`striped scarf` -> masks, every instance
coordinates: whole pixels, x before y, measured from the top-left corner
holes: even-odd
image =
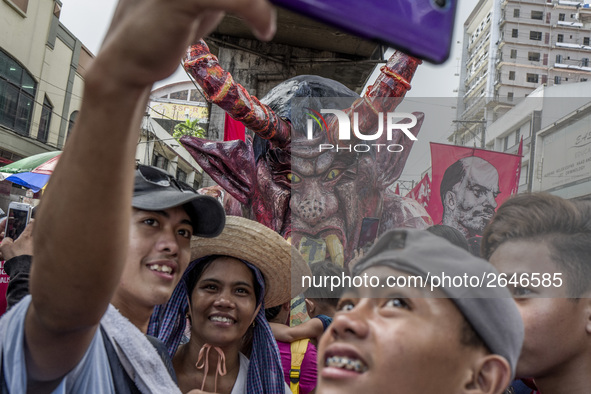
[[[255,394],[285,394],[285,386],[279,350],[265,316],[264,309],[265,282],[262,273],[253,265],[241,259],[241,261],[250,268],[261,288],[257,302],[261,307],[255,319],[255,324],[252,342],[252,349],[247,376],[247,392]],[[171,359],[176,352],[181,341],[185,326],[185,316],[189,309],[187,284],[188,273],[208,257],[203,257],[192,262],[189,266],[167,303],[156,307],[151,317],[148,329],[148,334],[157,337],[166,344]]]

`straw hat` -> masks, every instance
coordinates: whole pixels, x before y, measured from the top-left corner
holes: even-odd
[[[219,236],[212,238],[193,237],[191,244],[191,261],[210,255],[222,255],[234,257],[249,262],[258,268],[264,276],[266,291],[264,299],[266,308],[276,306],[284,303],[306,290],[302,285],[302,276],[311,274],[310,270],[300,253],[276,232],[255,221],[236,216],[227,216],[224,230]]]

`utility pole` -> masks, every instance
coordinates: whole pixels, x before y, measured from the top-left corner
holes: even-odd
[[[476,138],[480,138],[480,144],[481,148],[485,148],[485,128],[486,120],[475,121],[469,120],[453,120],[452,123],[463,124],[481,124],[481,132],[479,137],[476,133],[471,130],[467,128],[468,132],[474,137]]]

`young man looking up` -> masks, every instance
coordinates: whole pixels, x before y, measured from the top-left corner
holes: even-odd
[[[354,287],[345,291],[339,302],[339,309],[319,344],[319,380],[317,392],[325,394],[338,393],[428,393],[501,394],[510,383],[523,339],[523,328],[519,314],[506,288],[474,287],[443,282],[430,293],[430,284],[436,285],[436,277],[491,277],[497,273],[492,266],[442,238],[421,230],[394,230],[383,235],[361,261],[354,266],[353,275],[379,278],[379,283],[372,279],[367,287]]]
[[[574,202],[548,194],[531,194],[521,194],[508,200],[502,205],[485,231],[482,242],[482,253],[499,271],[506,274],[514,299],[523,319],[525,330],[524,344],[517,366],[517,378],[533,378],[538,389],[544,394],[570,393],[591,393],[591,208],[588,202]]]
[[[209,235],[215,235],[222,223],[191,215],[182,206],[154,207],[140,206],[140,210],[133,210],[134,160],[141,119],[152,84],[174,72],[189,42],[210,32],[226,11],[237,13],[252,26],[259,37],[269,38],[274,30],[272,9],[265,0],[222,0],[214,2],[202,0],[120,0],[100,52],[88,69],[82,106],[74,129],[45,193],[34,230],[35,262],[32,269],[30,285],[31,297],[26,297],[0,320],[0,337],[3,379],[8,392],[58,392],[111,393],[116,391],[117,371],[108,361],[108,345],[135,386],[135,391],[173,393],[178,391],[161,365],[162,361],[149,352],[149,345],[140,344],[146,337],[135,327],[145,328],[151,307],[166,300],[189,257],[189,240],[192,229],[211,226]],[[167,188],[167,182],[142,173],[148,184],[159,184]],[[109,306],[113,301],[134,325]],[[197,213],[205,215],[205,208]]]

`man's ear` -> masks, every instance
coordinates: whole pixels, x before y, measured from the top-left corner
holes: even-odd
[[[452,191],[447,191],[444,197],[444,207],[448,207],[451,210],[455,210],[456,206],[456,196],[454,192]]]
[[[314,301],[310,299],[306,298],[305,301],[308,314],[311,317],[315,316],[314,315],[315,310],[316,306]]]
[[[587,335],[591,334],[591,296],[590,292],[586,292],[588,293],[583,294],[581,299],[580,297],[579,302],[583,302],[585,303],[584,308],[585,317],[586,321],[585,327]]]
[[[496,354],[492,354],[483,357],[477,361],[472,370],[472,376],[466,384],[463,392],[466,394],[502,394],[507,388],[511,381],[511,369],[506,359]]]

